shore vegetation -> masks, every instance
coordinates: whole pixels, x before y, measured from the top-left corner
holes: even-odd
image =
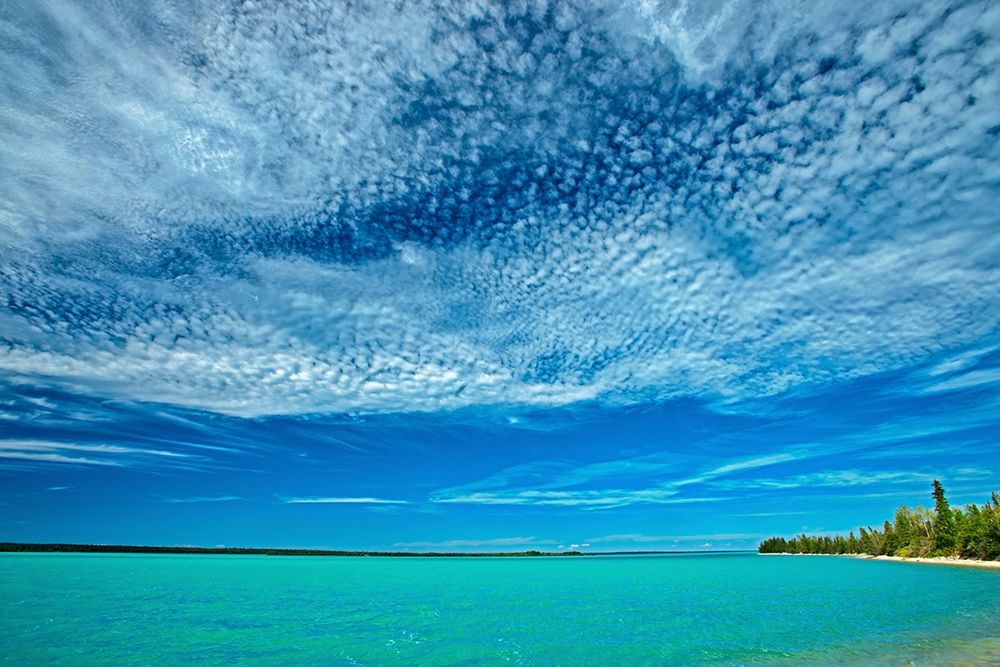
[[[989,500],[981,506],[970,504],[963,508],[952,508],[946,498],[944,488],[938,480],[932,482],[931,498],[934,502],[933,508],[900,506],[896,511],[893,520],[885,520],[881,527],[875,526],[861,527],[856,536],[853,531],[846,535],[812,535],[802,534],[792,538],[774,537],[763,540],[758,547],[759,553],[824,554],[866,554],[874,556],[892,556],[904,558],[922,558],[945,557],[987,561],[1000,560],[1000,493],[994,492]]]

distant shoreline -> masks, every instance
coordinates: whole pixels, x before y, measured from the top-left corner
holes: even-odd
[[[0,553],[87,553],[233,555],[355,557],[359,556],[382,557],[549,557],[627,555],[708,554],[749,553],[753,550],[656,551],[607,551],[595,552],[563,551],[553,552],[532,550],[517,552],[405,552],[270,548],[155,546],[51,543],[22,543],[0,542]]]
[[[947,557],[905,557],[883,555],[875,556],[867,554],[833,554],[763,553],[762,556],[832,556],[868,560],[889,561],[967,567],[974,567],[990,569],[1000,569],[1000,561],[988,561]]]

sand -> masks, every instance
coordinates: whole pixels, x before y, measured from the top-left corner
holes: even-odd
[[[877,560],[958,566],[967,567],[975,567],[991,569],[1000,569],[1000,561],[986,561],[971,559],[964,559],[953,557],[912,557],[906,558],[886,555],[874,556],[867,554],[800,554],[778,553],[768,553],[763,555],[774,555],[779,556],[783,555],[808,556],[833,556],[872,560]]]
[[[1000,561],[986,561],[970,559],[963,559],[951,557],[916,557],[906,558],[895,556],[879,555],[881,556],[872,556],[865,554],[844,554],[852,557],[876,560],[882,560],[931,564],[1000,569]]]

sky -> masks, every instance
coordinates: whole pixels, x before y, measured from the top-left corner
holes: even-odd
[[[457,551],[753,548],[764,537],[880,525],[899,504],[929,504],[931,479],[941,478],[953,504],[984,503],[1000,480],[1000,4],[986,1],[793,2],[789,1],[451,2],[26,2],[0,4],[0,540]]]

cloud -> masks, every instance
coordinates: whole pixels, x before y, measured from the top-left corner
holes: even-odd
[[[556,541],[550,540],[538,539],[534,537],[507,537],[503,538],[479,539],[456,539],[436,542],[432,541],[420,541],[398,542],[391,545],[395,548],[419,548],[442,549],[495,547],[532,546],[555,545]]]
[[[669,543],[711,540],[715,541],[738,540],[757,540],[768,536],[760,533],[721,533],[686,535],[650,535],[630,533],[628,534],[614,534],[597,537],[588,538],[587,541],[594,544],[609,543]]]
[[[680,495],[683,488],[704,483],[739,472],[799,460],[807,455],[783,452],[745,459],[741,459],[719,466],[709,466],[702,472],[689,477],[685,468],[692,466],[691,458],[675,454],[653,454],[580,465],[562,461],[537,461],[508,468],[484,479],[459,486],[440,490],[431,497],[431,502],[446,504],[519,505],[574,507],[585,509],[610,509],[642,503],[666,505],[705,503],[723,500],[717,496]],[[607,480],[626,482],[634,488],[608,488]]]
[[[69,464],[92,465],[119,466],[117,462],[86,457],[74,456],[68,456],[56,453],[36,452],[6,451],[0,451],[0,459],[8,459],[16,461],[22,461],[44,463],[62,463]]]
[[[219,495],[217,496],[174,497],[168,497],[160,498],[161,502],[173,504],[204,503],[243,501],[247,498],[229,495]]]
[[[685,448],[685,453],[660,452],[582,463],[565,460],[544,460],[513,466],[472,482],[438,490],[429,496],[433,504],[462,504],[488,506],[555,507],[601,510],[640,505],[676,505],[745,500],[763,492],[827,489],[838,491],[875,486],[896,487],[923,488],[936,476],[945,480],[983,480],[991,475],[974,461],[988,451],[989,441],[974,435],[980,429],[993,427],[993,412],[974,401],[967,410],[941,412],[938,407],[906,409],[906,416],[899,418],[899,405],[890,380],[883,379],[874,386],[874,398],[855,386],[843,394],[867,406],[861,420],[855,410],[838,416],[829,412],[782,415],[771,423],[762,420],[753,430],[728,433],[724,430]],[[855,468],[843,468],[844,461],[863,463],[898,457],[919,458],[927,465],[906,469]],[[789,429],[789,421],[813,420],[816,428]],[[840,398],[827,395],[820,401],[823,406],[839,402]],[[764,508],[756,516],[775,516]],[[810,399],[805,405],[817,406]]]
[[[795,453],[789,452],[781,452],[737,461],[712,468],[693,477],[676,481],[672,485],[679,487],[695,484],[700,484],[735,473],[797,460],[814,456],[804,452]]]
[[[973,366],[990,353],[994,352],[994,348],[980,348],[967,351],[947,358],[941,361],[928,371],[929,376],[934,377],[966,369],[971,366]]]
[[[984,385],[992,385],[1000,383],[1000,369],[996,368],[971,371],[954,377],[948,380],[936,383],[928,387],[925,391],[933,393],[980,387]]]
[[[451,504],[506,505],[523,505],[577,507],[588,509],[614,508],[639,503],[670,504],[685,504],[717,501],[721,498],[694,497],[674,498],[678,491],[668,488],[651,488],[649,489],[608,489],[563,491],[513,490],[489,493],[484,492],[433,498],[431,502]]]
[[[787,489],[804,488],[813,489],[823,487],[839,488],[876,485],[916,484],[914,483],[929,484],[935,477],[958,481],[983,479],[991,477],[992,473],[975,468],[950,468],[930,473],[915,471],[843,470],[821,471],[781,478],[744,479],[740,480],[724,480],[714,483],[715,487],[729,489]]]
[[[839,470],[810,473],[775,479],[763,478],[759,479],[725,480],[714,483],[721,488],[766,489],[780,489],[834,487],[849,487],[879,484],[879,485],[921,482],[930,482],[935,476],[930,474],[908,471]]]
[[[288,504],[352,504],[375,505],[389,505],[408,504],[409,500],[387,499],[371,497],[292,497],[282,499],[281,502]]]
[[[192,459],[191,455],[160,449],[145,449],[111,444],[68,442],[45,440],[14,439],[6,440],[0,439],[0,460],[5,459],[16,461],[46,463],[61,463],[85,465],[118,466],[138,464],[149,466],[171,466],[186,465],[186,459]]]
[[[1000,322],[1000,240],[995,233],[1000,102],[997,7],[987,2],[850,2],[834,11],[782,2],[680,3],[559,3],[549,12],[509,4],[267,3],[233,5],[164,2],[140,12],[120,3],[21,7],[0,17],[4,123],[0,129],[0,288],[0,373],[55,383],[79,393],[160,402],[236,415],[452,410],[472,405],[563,405],[584,400],[629,404],[687,396],[738,402],[923,364],[958,350],[996,346]],[[936,392],[970,387],[945,379]]]

